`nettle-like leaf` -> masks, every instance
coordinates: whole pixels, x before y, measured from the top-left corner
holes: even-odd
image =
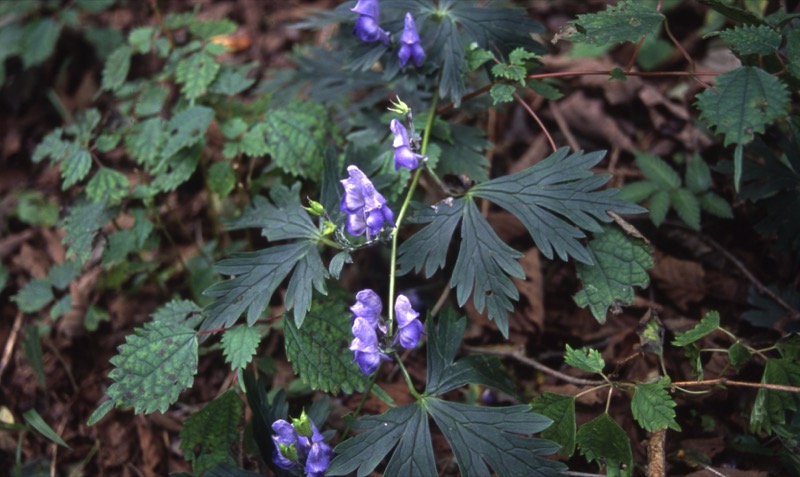
[[[736,368],[741,368],[743,364],[750,360],[751,357],[751,353],[747,347],[739,341],[737,341],[732,345],[731,345],[727,351],[728,352],[728,356],[732,366]]]
[[[664,16],[657,11],[653,3],[634,0],[626,0],[610,6],[606,10],[596,13],[578,15],[576,20],[571,22],[572,26],[576,31],[563,37],[569,41],[576,42],[592,43],[599,45],[627,42],[637,42],[643,36],[655,33],[664,20]]]
[[[193,323],[197,318],[202,316],[202,308],[194,302],[190,300],[185,300],[175,299],[158,308],[152,315],[153,321],[175,323],[182,323],[186,322],[189,327],[194,327],[195,323]]]
[[[222,463],[231,464],[236,464],[236,460],[232,452],[232,448],[239,440],[239,424],[243,415],[243,403],[234,390],[228,390],[185,420],[183,428],[180,433],[180,447],[184,454],[184,458],[191,462],[193,471],[198,475]]]
[[[782,38],[780,32],[766,25],[749,25],[747,24],[724,30],[718,35],[731,46],[731,49],[741,56],[754,54],[757,55],[767,55],[776,53],[781,43]]]
[[[634,417],[641,427],[649,432],[669,428],[680,432],[681,429],[675,420],[676,415],[674,409],[676,404],[664,387],[669,385],[669,380],[667,379],[657,383],[640,383],[636,385],[636,389],[631,402],[631,409]]]
[[[580,452],[590,462],[595,461],[600,465],[605,464],[607,475],[611,477],[630,477],[633,472],[633,458],[629,439],[627,434],[606,412],[596,418],[584,424],[578,429],[576,439]]]
[[[670,201],[674,209],[683,222],[694,230],[700,230],[700,203],[696,196],[689,190],[681,188],[674,190],[670,193]]]
[[[594,316],[601,324],[605,322],[608,308],[633,303],[634,297],[633,286],[646,287],[650,284],[647,270],[655,266],[651,247],[642,239],[629,236],[616,226],[606,225],[602,234],[597,234],[589,243],[587,249],[595,265],[576,263],[577,275],[583,283],[583,289],[576,293],[573,298],[577,305],[582,308],[588,306]]]
[[[684,332],[676,332],[672,344],[676,346],[686,346],[694,342],[699,340],[705,336],[716,330],[720,327],[720,316],[718,312],[713,310],[706,313],[698,324],[694,327]]]
[[[261,334],[254,327],[242,325],[239,325],[228,329],[224,332],[221,341],[225,362],[231,364],[232,369],[240,369],[246,367],[252,359],[261,340]]]
[[[19,50],[23,64],[23,68],[27,69],[42,63],[51,55],[54,49],[61,32],[62,25],[50,18],[42,18],[42,19],[28,21],[24,26],[20,40]]]
[[[797,412],[800,401],[800,394],[787,391],[779,391],[762,388],[757,393],[750,419],[750,427],[752,431],[772,433],[774,426],[785,424],[787,412]],[[779,359],[768,359],[761,382],[765,384],[773,384],[793,386],[800,386],[800,365],[794,357],[784,357]]]
[[[162,152],[162,158],[168,158],[180,150],[194,145],[204,140],[206,131],[214,117],[214,110],[205,106],[192,106],[174,115],[167,125],[166,136],[166,140]]]
[[[107,390],[108,400],[99,406],[90,417],[88,424],[93,425],[114,407],[133,407],[136,413],[149,413],[157,410],[163,412],[177,400],[181,391],[192,385],[198,362],[198,340],[195,330],[179,323],[159,322],[149,322],[141,328],[136,328],[133,334],[126,337],[126,343],[119,347],[119,354],[110,360],[115,367],[108,375],[114,382]]]
[[[125,142],[126,150],[136,162],[149,168],[156,165],[160,156],[161,149],[167,137],[166,133],[167,125],[166,121],[159,117],[153,117],[144,120],[134,125],[129,134],[125,135]]]
[[[700,118],[718,134],[724,134],[724,145],[749,143],[756,133],[763,134],[766,126],[785,114],[789,104],[789,95],[786,85],[778,78],[757,67],[744,66],[716,77],[716,90],[708,89],[698,95],[696,105],[701,111]]]
[[[185,58],[178,62],[176,69],[176,82],[181,85],[181,91],[186,98],[191,102],[203,95],[208,87],[215,79],[220,69],[220,64],[209,54],[205,51],[198,51]]]
[[[98,232],[115,214],[114,209],[109,209],[104,202],[80,202],[69,209],[68,215],[63,219],[61,226],[66,232],[62,242],[68,247],[67,254],[67,259],[75,259],[81,264],[90,258],[95,237]]]
[[[124,198],[128,195],[129,183],[128,178],[122,173],[106,167],[101,167],[88,183],[86,189],[86,194],[92,201],[99,202],[113,202]]]
[[[574,452],[576,444],[576,426],[575,397],[545,392],[535,398],[531,403],[532,410],[553,420],[553,424],[541,433],[542,437],[558,443],[561,447],[558,452],[559,456],[570,457]]]
[[[347,349],[352,336],[351,331],[351,314],[341,293],[330,298],[315,300],[303,324],[302,328],[298,328],[292,320],[285,320],[284,324],[286,355],[296,373],[314,389],[336,394],[341,391],[347,393],[362,392],[370,380],[353,361],[353,353]]]
[[[659,186],[660,189],[667,190],[675,189],[681,187],[681,179],[677,172],[665,161],[657,156],[645,152],[635,151],[635,160],[636,164],[645,176]]]
[[[609,180],[609,175],[595,174],[589,170],[603,159],[605,150],[584,154],[582,150],[569,155],[569,149],[565,147],[558,150],[541,162],[523,171],[495,179],[475,186],[469,191],[470,195],[487,199],[510,212],[522,222],[544,256],[552,259],[554,251],[564,261],[570,256],[583,263],[592,264],[592,259],[579,240],[585,236],[581,229],[592,232],[602,232],[601,223],[612,221],[607,211],[614,211],[620,214],[631,214],[644,213],[645,209],[615,197],[616,189],[596,190]]]
[[[49,280],[40,278],[35,278],[28,282],[17,294],[12,297],[12,301],[16,303],[19,310],[25,313],[32,313],[41,310],[51,302],[54,298],[52,287]]]
[[[320,104],[312,101],[295,100],[285,107],[270,110],[264,120],[266,140],[269,152],[276,164],[287,173],[304,178],[317,178],[321,176],[323,169],[323,160],[330,138],[333,133],[333,126],[324,107]]]
[[[103,71],[101,89],[114,92],[119,89],[124,83],[127,77],[130,68],[131,58],[134,49],[127,45],[122,45],[116,49],[111,53],[106,61]]]
[[[590,373],[601,374],[605,364],[605,362],[597,349],[587,348],[572,349],[567,343],[566,348],[565,363],[570,366],[577,368]]]

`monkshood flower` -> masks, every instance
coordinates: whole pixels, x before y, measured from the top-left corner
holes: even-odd
[[[379,27],[379,21],[378,23],[380,8],[378,0],[359,0],[355,7],[350,10],[360,14],[354,26],[353,34],[363,42],[369,42],[381,41],[385,46],[389,46],[389,33]]]
[[[333,454],[332,449],[324,441],[323,436],[304,412],[299,419],[293,419],[293,424],[281,419],[273,422],[272,429],[277,434],[272,436],[275,447],[273,455],[273,462],[279,467],[286,470],[300,471],[302,469],[307,477],[322,477],[331,461]]]
[[[386,204],[386,200],[375,188],[366,175],[355,166],[348,166],[349,178],[340,181],[345,189],[340,206],[341,211],[347,215],[346,231],[355,236],[360,236],[366,232],[368,239],[378,234],[385,225],[394,226],[393,213]]]
[[[382,302],[377,293],[370,289],[364,289],[356,294],[356,303],[349,309],[353,312],[353,321],[358,317],[365,319],[372,327],[378,329],[382,327],[380,320],[380,316],[382,309]],[[383,327],[382,332],[385,332],[385,327]]]
[[[395,148],[394,159],[394,164],[395,170],[404,167],[412,170],[417,168],[419,164],[419,157],[411,150],[408,133],[404,125],[396,119],[392,119],[390,123],[390,129],[394,135],[393,146]]]
[[[359,366],[363,373],[368,375],[374,372],[379,366],[381,360],[389,360],[388,356],[382,353],[379,347],[377,332],[376,327],[372,326],[364,317],[355,317],[352,328],[352,332],[354,336],[349,349],[354,352],[354,360]]]
[[[394,342],[399,342],[402,347],[409,349],[415,348],[423,331],[423,325],[417,318],[420,314],[413,309],[409,300],[405,295],[398,295],[395,304],[395,311],[397,319],[398,327],[397,333]]]
[[[420,40],[414,19],[411,13],[406,13],[404,24],[404,28],[400,38],[401,47],[398,53],[400,68],[404,68],[410,58],[416,67],[421,67],[425,56],[424,50],[420,44]]]

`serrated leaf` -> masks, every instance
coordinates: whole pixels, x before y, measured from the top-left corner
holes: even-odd
[[[114,202],[127,197],[129,188],[129,182],[127,177],[122,173],[106,167],[101,167],[88,183],[86,189],[86,195],[92,200],[96,202]]]
[[[231,364],[232,369],[243,368],[249,364],[261,340],[261,334],[254,327],[242,325],[239,325],[228,329],[224,332],[221,341],[225,362]]]
[[[455,361],[455,355],[462,340],[467,320],[463,317],[457,319],[454,311],[447,307],[436,321],[430,320],[426,321],[428,337],[427,358],[428,365],[426,394],[435,395],[442,394],[468,384],[478,384],[494,388],[512,396],[517,396],[516,385],[503,368],[501,362],[493,357],[478,355],[468,356]]]
[[[424,206],[415,216],[415,221],[428,224],[409,239],[402,243],[397,251],[398,275],[405,275],[413,269],[416,274],[424,269],[424,275],[426,279],[431,277],[439,268],[444,268],[447,256],[448,247],[454,232],[463,213],[464,203],[463,199],[449,202],[443,201],[431,207]]]
[[[135,106],[135,113],[141,117],[148,116],[160,113],[163,107],[169,92],[168,88],[158,85],[153,85],[143,90],[141,94],[138,97]]]
[[[204,141],[206,131],[214,117],[214,111],[210,108],[203,106],[192,106],[174,115],[169,122],[166,133],[167,137],[162,154],[164,158],[168,158],[180,150],[198,143]]]
[[[26,422],[38,432],[45,437],[55,443],[66,448],[70,448],[62,438],[49,426],[35,409],[30,409],[23,413],[23,417]]]
[[[192,463],[192,469],[196,474],[200,474],[220,464],[235,464],[236,460],[232,452],[232,448],[239,440],[239,426],[243,413],[243,403],[234,390],[229,390],[190,416],[184,422],[184,426],[180,433],[180,447],[184,454],[184,458]]]
[[[24,69],[43,63],[53,52],[57,41],[61,32],[61,25],[50,18],[43,18],[38,20],[34,20],[26,24],[23,30],[19,49],[23,64]]]
[[[212,83],[220,69],[220,64],[216,62],[214,58],[203,51],[199,51],[178,62],[176,70],[176,82],[182,86],[181,91],[186,98],[191,102],[203,95],[210,84]]]
[[[131,57],[133,50],[130,46],[124,45],[114,50],[109,56],[103,68],[101,89],[114,92],[119,89],[124,83],[128,75],[130,67]]]
[[[230,164],[226,162],[215,162],[209,167],[207,180],[208,182],[209,189],[217,194],[221,197],[225,197],[229,195],[236,185],[236,176],[234,171]]]
[[[154,322],[178,323],[182,323],[193,317],[202,314],[202,308],[194,302],[190,300],[183,300],[175,299],[160,307],[151,315]]]
[[[718,195],[712,192],[707,192],[699,197],[699,201],[701,209],[717,217],[731,219],[733,218],[733,211],[727,201]]]
[[[462,240],[454,269],[450,281],[450,286],[457,289],[457,298],[459,306],[463,306],[471,295],[476,309],[480,313],[487,309],[489,319],[494,320],[503,335],[508,337],[508,314],[513,308],[512,300],[519,299],[519,292],[510,277],[524,279],[525,274],[518,260],[524,255],[507,245],[499,238],[485,218],[481,215],[473,201],[465,201],[461,232]]]
[[[245,208],[244,212],[238,217],[226,222],[227,227],[230,231],[246,228],[261,228],[262,235],[271,241],[291,239],[319,239],[319,231],[311,220],[308,213],[299,202],[300,183],[295,183],[290,189],[280,183],[270,188],[270,196],[271,202],[262,196],[254,196],[253,205]]]
[[[720,325],[720,317],[718,312],[713,310],[706,313],[698,324],[692,328],[684,332],[676,332],[672,344],[676,346],[685,346],[698,340],[718,329]]]
[[[189,31],[194,35],[204,40],[208,40],[215,36],[230,34],[237,30],[237,24],[229,19],[225,18],[221,19],[198,21],[196,20],[189,24]]]
[[[73,261],[66,261],[66,262],[59,264],[53,266],[48,272],[47,280],[56,288],[60,290],[64,290],[68,287],[70,282],[76,278],[80,273],[80,267]]]
[[[652,195],[648,203],[649,213],[651,220],[658,228],[665,219],[670,206],[670,196],[668,191],[663,190],[659,190]]]
[[[30,225],[43,225],[49,227],[55,225],[58,220],[60,206],[53,201],[46,199],[42,192],[29,190],[16,194],[17,202],[15,213],[20,220]]]
[[[699,155],[696,155],[687,161],[685,180],[686,187],[691,191],[698,194],[707,191],[712,184],[711,181],[711,173],[709,167]]]
[[[336,454],[325,474],[330,476],[345,475],[355,471],[358,477],[369,475],[385,457],[395,448],[394,454],[382,475],[388,476],[407,475],[437,475],[431,440],[427,414],[424,407],[418,402],[409,405],[393,408],[378,416],[370,416],[357,420],[350,426],[354,429],[360,429],[365,431],[340,443],[334,450]]]
[[[565,363],[570,366],[580,369],[587,372],[597,374],[601,373],[606,364],[598,350],[587,348],[572,349],[568,343],[566,346]]]
[[[569,155],[569,148],[565,147],[558,150],[539,163],[523,171],[491,180],[473,187],[470,191],[471,195],[487,199],[510,212],[523,223],[543,255],[552,259],[554,251],[564,261],[570,256],[583,263],[592,264],[591,256],[578,240],[586,236],[581,229],[597,233],[602,230],[600,223],[612,220],[606,211],[614,211],[619,214],[633,214],[645,212],[640,206],[615,198],[616,189],[596,190],[608,181],[608,176],[594,173],[589,170],[603,159],[605,151],[584,154],[582,150]]]
[[[103,403],[89,418],[90,423],[96,422],[113,407],[133,407],[136,413],[149,413],[157,410],[163,412],[178,399],[180,393],[186,388],[191,386],[197,369],[198,355],[198,340],[194,330],[178,323],[160,322],[152,322],[135,329],[133,334],[126,337],[126,343],[119,347],[119,354],[110,360],[115,367],[108,375],[114,382],[106,392],[114,406]]]
[[[577,19],[571,22],[577,31],[572,35],[565,38],[570,41],[591,43],[600,45],[609,43],[636,42],[643,36],[655,33],[664,20],[664,16],[657,11],[653,3],[629,0],[609,6],[603,11],[597,13],[577,15]]]
[[[682,188],[671,191],[670,196],[670,201],[674,209],[683,222],[694,230],[700,230],[700,203],[694,194],[687,189]]]
[[[508,57],[510,64],[520,65],[524,64],[525,60],[526,60],[538,57],[536,54],[528,51],[523,48],[516,48],[510,52]]]
[[[656,156],[645,152],[635,151],[637,165],[645,176],[663,189],[667,190],[679,188],[681,184],[680,176],[667,162]]]
[[[700,348],[696,344],[692,343],[684,347],[684,353],[691,368],[691,374],[696,377],[697,380],[703,380],[704,378],[703,364],[702,364]]]
[[[512,81],[516,81],[523,85],[524,85],[527,71],[523,66],[512,64],[504,64],[500,63],[493,66],[491,70],[495,78],[504,78]]]
[[[633,472],[633,462],[630,442],[627,434],[606,412],[581,426],[577,431],[576,440],[581,455],[585,456],[589,462],[595,461],[600,465],[605,464],[608,477],[621,476],[630,477]]]
[[[70,147],[70,143],[63,140],[63,130],[57,127],[46,135],[37,146],[31,158],[32,162],[38,163],[46,158],[50,158],[51,163],[55,163],[62,160],[65,155],[69,152]]]
[[[134,49],[138,53],[143,54],[148,52],[152,49],[153,37],[156,30],[154,27],[140,27],[132,30],[131,31],[128,36],[128,42]]]
[[[751,358],[751,354],[747,347],[740,342],[741,341],[736,341],[727,351],[729,359],[731,363],[735,368],[739,368]]]
[[[255,78],[248,78],[247,76],[250,70],[254,69],[255,63],[251,63],[244,65],[223,65],[216,77],[209,87],[209,92],[229,96],[233,96],[241,93],[252,86],[256,82]]]
[[[206,317],[201,327],[202,330],[232,326],[246,310],[247,322],[250,326],[258,319],[281,282],[294,270],[294,274],[290,280],[285,304],[288,310],[294,308],[295,323],[300,327],[311,304],[312,286],[325,295],[325,280],[328,276],[314,241],[302,241],[300,242],[272,247],[257,252],[233,254],[230,258],[218,262],[214,269],[219,273],[236,277],[216,284],[205,291],[204,295],[214,297],[215,301],[205,309]]]
[[[494,55],[490,52],[484,49],[480,48],[475,48],[467,51],[467,60],[468,70],[471,71],[475,70],[487,62],[494,59]]]
[[[532,410],[553,420],[553,424],[541,433],[542,437],[553,441],[561,446],[558,452],[559,455],[569,458],[574,453],[576,444],[576,428],[575,397],[545,392],[535,398],[531,403]]]
[[[787,70],[796,78],[800,78],[800,30],[796,29],[792,29],[786,36],[786,47],[785,51],[787,59],[789,60],[786,66]]]
[[[62,190],[66,190],[73,185],[84,179],[89,172],[92,164],[91,154],[88,150],[81,148],[74,148],[71,152],[67,154],[61,164]]]
[[[753,432],[763,432],[772,433],[774,426],[787,423],[786,418],[788,412],[796,412],[800,403],[800,393],[772,390],[761,388],[757,393],[750,419],[750,427]],[[800,386],[800,364],[793,358],[781,358],[779,359],[768,359],[761,382],[765,384],[772,384],[794,386]]]
[[[480,407],[445,401],[435,398],[426,398],[424,402],[427,409],[447,440],[457,460],[461,474],[465,476],[486,477],[492,476],[486,464],[490,466],[497,475],[504,476],[524,475],[529,476],[556,476],[566,469],[564,464],[547,459],[543,456],[556,452],[559,446],[551,441],[528,437],[547,428],[552,422],[549,418],[530,412],[530,407],[526,405],[503,407]]]
[[[776,53],[782,39],[781,34],[777,31],[765,25],[751,25],[745,24],[721,31],[719,36],[740,56],[755,54],[756,55],[767,55]]]
[[[682,430],[675,420],[676,415],[674,409],[676,404],[667,391],[661,383],[638,383],[635,392],[631,402],[631,408],[634,418],[642,428],[649,432],[669,428],[678,431]]]
[[[491,103],[494,105],[511,102],[514,100],[513,95],[516,89],[514,86],[506,84],[494,84],[491,88],[489,92],[493,102]]]
[[[178,150],[173,156],[163,156],[166,161],[161,163],[162,166],[166,165],[166,168],[162,167],[157,171],[153,171],[155,178],[150,185],[155,192],[169,192],[174,190],[179,186],[189,180],[195,171],[203,150],[202,144],[197,144],[191,147]]]
[[[785,84],[778,78],[757,67],[744,66],[716,77],[717,86],[715,90],[708,89],[698,95],[696,105],[701,111],[700,118],[718,134],[723,134],[725,147],[732,143],[743,144],[750,142],[756,133],[763,134],[766,126],[785,114],[789,103],[789,95]]]
[[[323,160],[332,128],[327,112],[323,106],[316,102],[295,100],[286,107],[269,111],[263,123],[269,152],[276,164],[287,173],[306,178],[318,177],[322,174],[323,166]]]
[[[75,259],[81,264],[90,257],[94,240],[97,233],[114,215],[114,211],[107,208],[104,202],[82,202],[71,207],[68,214],[63,220],[61,226],[67,232],[62,241],[68,247],[66,259]]]
[[[142,121],[134,126],[130,133],[125,136],[126,150],[135,161],[140,165],[151,167],[155,165],[160,156],[160,151],[167,137],[166,134],[167,123],[160,117],[153,117]]]
[[[648,269],[652,268],[654,264],[651,247],[643,240],[629,236],[616,226],[605,226],[603,233],[596,235],[589,243],[587,249],[594,265],[576,264],[577,274],[584,288],[574,295],[573,300],[581,308],[588,306],[594,316],[601,324],[605,322],[608,308],[621,304],[631,305],[635,298],[633,286],[647,287],[649,283]]]
[[[483,182],[489,179],[487,168],[489,163],[484,154],[485,150],[491,146],[490,142],[486,140],[485,132],[478,128],[459,124],[450,124],[447,130],[447,137],[437,136],[440,141],[436,143],[441,147],[441,154],[435,172],[441,176],[448,174],[465,175],[477,182]]]
[[[54,297],[51,286],[48,280],[42,279],[32,279],[15,295],[11,299],[16,303],[19,310],[25,313],[32,313],[40,310],[52,301]]]

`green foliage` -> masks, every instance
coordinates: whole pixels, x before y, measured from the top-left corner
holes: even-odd
[[[628,236],[616,226],[604,226],[604,232],[595,236],[589,243],[587,248],[594,265],[576,264],[577,273],[583,284],[583,289],[574,295],[575,303],[582,308],[588,306],[595,318],[601,323],[605,322],[608,308],[633,303],[634,297],[633,286],[647,287],[649,283],[648,269],[652,268],[654,264],[651,248],[644,240]]]
[[[198,51],[178,62],[176,70],[176,82],[181,85],[181,91],[190,102],[203,95],[208,87],[215,79],[220,69],[220,64],[216,62],[212,56],[206,51]]]
[[[67,259],[75,259],[78,263],[82,263],[89,259],[95,237],[99,231],[114,215],[114,211],[107,208],[104,202],[80,202],[74,205],[63,220],[61,225],[66,232],[63,242],[68,246]]]
[[[31,313],[40,310],[50,303],[54,297],[49,280],[43,279],[33,279],[26,284],[12,299],[17,305],[20,310],[26,313]]]
[[[129,45],[122,45],[109,55],[104,67],[102,77],[102,89],[110,91],[116,91],[124,84],[129,72],[133,50]]]
[[[674,409],[676,404],[664,387],[669,385],[669,380],[664,378],[661,382],[655,383],[643,383],[637,384],[634,395],[631,402],[631,409],[634,417],[641,427],[650,432],[662,429],[670,428],[677,431],[682,430],[675,420],[676,415]]]
[[[782,39],[780,33],[774,29],[766,25],[747,25],[747,24],[728,29],[720,32],[720,37],[731,46],[732,50],[739,55],[767,55],[776,53],[780,44]]]
[[[605,464],[608,477],[627,477],[633,475],[633,460],[630,442],[626,433],[606,412],[596,418],[582,425],[577,431],[576,440],[581,454],[590,462],[595,461],[600,465]]]
[[[184,453],[184,457],[192,463],[192,469],[196,474],[200,474],[220,464],[236,464],[236,459],[232,452],[232,448],[239,440],[239,426],[243,413],[243,403],[235,391],[229,390],[212,401],[200,410],[194,413],[184,422],[184,426],[180,433],[180,447]]]
[[[22,191],[16,195],[17,203],[15,213],[19,220],[33,226],[39,225],[46,226],[52,226],[57,223],[59,214],[59,208],[57,204],[46,199],[42,193],[37,191]]]
[[[61,32],[61,25],[49,17],[30,22],[24,26],[20,40],[19,52],[25,69],[41,64],[51,55],[54,50],[56,42]]]
[[[119,354],[111,359],[114,368],[108,375],[114,382],[107,390],[108,399],[89,417],[89,426],[95,423],[114,407],[133,407],[136,413],[149,413],[157,410],[163,412],[177,400],[181,391],[192,385],[197,368],[198,356],[198,340],[195,331],[182,324],[163,321],[154,321],[134,330],[134,334],[126,337],[126,343],[119,348]]]
[[[90,200],[95,202],[114,203],[128,196],[129,189],[129,180],[123,173],[102,166],[87,184],[86,193]]]
[[[240,325],[227,329],[224,333],[221,340],[225,361],[231,364],[232,369],[240,369],[245,367],[252,359],[261,340],[261,333],[256,329],[249,326]]]
[[[763,432],[772,433],[774,426],[786,423],[787,412],[796,412],[800,403],[800,396],[796,392],[772,390],[773,389],[759,388],[750,418],[750,428],[755,432]],[[800,386],[800,366],[795,357],[785,357],[778,359],[771,359],[767,361],[761,382],[765,384],[786,385],[795,387]]]
[[[695,342],[714,331],[720,328],[720,317],[717,311],[713,310],[706,313],[698,324],[692,328],[684,332],[679,332],[675,333],[675,338],[672,343],[673,345],[683,347]]]
[[[228,163],[222,162],[218,162],[210,165],[208,172],[208,183],[209,189],[216,193],[221,197],[225,197],[232,192],[236,184],[236,176],[234,171]]]
[[[568,343],[566,347],[565,363],[571,366],[590,373],[602,373],[602,371],[605,366],[605,362],[599,352],[594,349],[588,348],[572,349]]]
[[[35,409],[29,409],[23,413],[23,417],[26,422],[38,432],[53,442],[61,446],[69,449],[70,448],[62,438],[49,426]]]
[[[596,13],[578,15],[576,20],[571,22],[574,32],[570,30],[567,35],[562,35],[562,37],[571,41],[598,44],[629,42],[637,42],[644,36],[655,32],[664,20],[664,16],[656,10],[652,3],[632,0],[626,0],[614,5],[608,6],[606,10]]]
[[[263,130],[258,128],[258,134],[266,134],[267,150],[276,164],[289,174],[306,178],[316,178],[321,176],[323,167],[322,160],[326,155],[325,150],[333,132],[333,126],[324,107],[314,102],[297,100],[292,102],[286,107],[271,110],[265,119]]]
[[[574,452],[576,444],[576,430],[575,397],[545,392],[535,398],[531,403],[532,410],[553,420],[553,424],[542,432],[542,437],[558,443],[561,447],[558,452],[559,456],[570,457]]]

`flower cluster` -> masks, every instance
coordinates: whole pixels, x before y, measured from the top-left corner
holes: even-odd
[[[366,232],[368,240],[379,234],[385,225],[394,226],[394,217],[393,213],[386,204],[385,198],[377,191],[372,183],[362,171],[355,166],[348,166],[349,178],[340,181],[345,189],[340,205],[340,210],[347,215],[346,231],[355,236],[360,236]]]
[[[387,328],[381,317],[382,305],[380,298],[373,290],[366,289],[359,292],[356,296],[356,303],[350,308],[353,313],[352,330],[354,337],[349,348],[354,352],[354,360],[365,374],[371,374],[377,369],[381,361],[390,359],[381,349],[379,339],[387,334]],[[397,316],[398,328],[393,344],[399,343],[402,347],[410,349],[416,346],[423,331],[423,325],[417,318],[420,314],[413,309],[407,297],[399,295],[395,304],[395,311]]]
[[[367,42],[381,41],[385,46],[389,46],[389,33],[379,26],[379,16],[380,8],[378,0],[360,0],[352,10],[359,14],[354,27],[353,34],[362,41]],[[406,13],[404,21],[404,27],[400,37],[400,48],[398,52],[399,63],[401,68],[405,67],[410,58],[416,67],[421,67],[425,56],[425,52],[421,45],[414,18],[410,13]]]
[[[419,156],[412,151],[407,130],[403,124],[396,119],[392,119],[390,123],[390,129],[394,136],[393,143],[395,150],[394,156],[395,170],[404,167],[412,170],[417,168],[419,164]]]
[[[326,470],[333,456],[332,448],[324,442],[324,438],[315,425],[303,411],[300,419],[293,419],[292,424],[282,419],[273,422],[272,429],[277,434],[272,436],[275,448],[273,455],[273,462],[280,468],[297,472],[301,470],[305,472],[306,477],[322,477]]]

